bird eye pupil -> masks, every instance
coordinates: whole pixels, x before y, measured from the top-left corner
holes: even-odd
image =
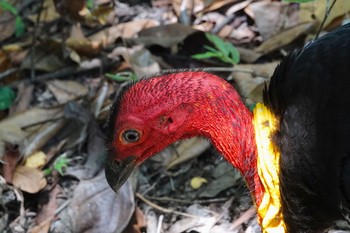
[[[125,141],[129,143],[137,142],[139,139],[139,132],[135,130],[127,130],[123,132],[123,137],[124,141]]]

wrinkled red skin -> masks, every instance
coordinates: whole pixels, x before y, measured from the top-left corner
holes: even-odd
[[[220,153],[234,166],[242,173],[258,206],[260,203],[263,191],[257,172],[257,153],[254,130],[252,123],[252,114],[245,106],[237,93],[231,85],[222,79],[210,74],[201,72],[182,72],[143,80],[132,86],[121,98],[118,114],[115,120],[115,140],[112,145],[116,154],[115,160],[121,161],[129,156],[136,156],[138,165],[146,159],[159,152],[178,140],[195,136],[203,136],[209,139]],[[125,143],[120,134],[127,129],[135,129],[142,133],[140,139],[137,143]]]

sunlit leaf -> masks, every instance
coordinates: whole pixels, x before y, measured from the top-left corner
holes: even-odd
[[[205,53],[192,55],[191,57],[197,59],[203,59],[215,57],[221,57],[220,54],[220,53],[211,52],[207,52]]]
[[[215,35],[208,33],[204,34],[206,35],[207,39],[215,45],[215,47],[225,55],[227,56],[228,55],[228,51],[226,49],[225,41],[219,37]]]

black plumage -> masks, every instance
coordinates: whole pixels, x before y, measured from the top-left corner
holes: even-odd
[[[326,35],[302,49],[291,53],[279,66],[274,72],[268,89],[264,93],[264,102],[280,119],[279,131],[275,132],[274,140],[281,150],[280,170],[280,188],[282,199],[283,213],[288,232],[322,232],[333,225],[336,220],[344,218],[349,214],[350,200],[350,23]]]

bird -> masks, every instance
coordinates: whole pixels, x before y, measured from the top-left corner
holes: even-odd
[[[258,220],[263,232],[274,233],[324,232],[331,228],[337,220],[349,219],[350,197],[350,24],[346,24],[301,48],[291,51],[275,69],[269,84],[265,86],[262,103],[257,103],[253,113],[248,109],[233,86],[222,78],[210,73],[198,71],[183,71],[167,74],[162,74],[133,83],[124,88],[117,96],[112,106],[109,118],[106,144],[109,156],[105,168],[106,178],[112,189],[117,192],[135,168],[149,158],[179,140],[199,136],[207,138],[221,155],[241,173],[250,192],[257,210]]]

